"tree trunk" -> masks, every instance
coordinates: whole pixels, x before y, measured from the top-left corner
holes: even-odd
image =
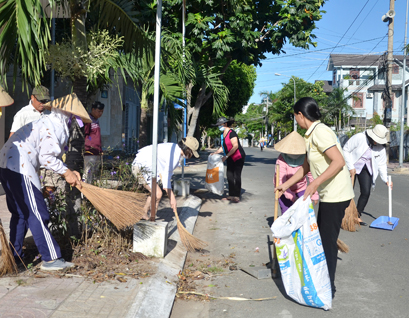
[[[207,102],[212,95],[212,91],[206,94],[206,87],[205,82],[202,86],[200,90],[197,98],[194,107],[187,105],[188,109],[188,113],[187,117],[188,121],[188,127],[187,136],[193,136],[196,128],[197,122],[201,107]]]
[[[66,162],[68,169],[75,170],[82,174],[84,165],[84,160],[83,153],[85,141],[84,134],[84,128],[79,126],[77,121],[73,119],[70,129],[70,135],[68,143],[68,150],[66,156]],[[83,3],[79,3],[74,0],[70,0],[71,19],[72,41],[74,47],[80,47],[84,53],[87,52],[87,44],[85,24],[85,12],[82,7]],[[67,212],[70,216],[69,231],[70,235],[79,236],[78,220],[77,218],[81,213],[81,194],[79,190],[75,188],[71,188],[67,183]],[[76,94],[86,110],[87,110],[87,78],[84,76],[75,79],[73,82],[73,92]]]
[[[84,161],[83,153],[85,141],[84,134],[84,127],[80,127],[76,119],[73,119],[69,131],[68,150],[66,154],[66,164],[69,169],[77,171],[81,174],[83,173]],[[80,235],[77,216],[81,214],[81,194],[79,190],[75,188],[71,188],[67,182],[66,190],[67,194],[66,198],[67,202],[67,214],[70,215],[69,220],[69,232],[70,236],[80,237]],[[87,79],[84,77],[78,78],[73,82],[73,90],[87,110],[87,94],[86,89]]]
[[[144,107],[141,107],[140,129],[139,136],[139,144],[138,149],[140,149],[148,145],[148,118],[147,113],[148,115],[148,109]]]

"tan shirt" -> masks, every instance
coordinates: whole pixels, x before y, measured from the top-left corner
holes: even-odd
[[[343,152],[341,146],[337,137],[333,131],[324,124],[320,123],[320,121],[315,121],[305,134],[304,138],[306,143],[307,153],[307,159],[309,163],[311,172],[315,180],[329,167],[331,160],[325,155],[325,151],[332,147],[336,146],[343,156]],[[353,198],[354,196],[350,174],[346,165],[333,177],[321,184],[318,188],[318,192],[320,197],[320,201],[331,203],[347,201]]]

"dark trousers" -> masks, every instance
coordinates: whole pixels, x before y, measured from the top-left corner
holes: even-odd
[[[49,217],[48,210],[41,191],[34,186],[29,177],[7,169],[0,168],[0,181],[6,193],[6,199],[8,208],[12,215],[10,222],[10,243],[14,246],[13,253],[17,261],[18,259],[17,253],[22,258],[23,242],[28,229],[32,231],[33,238],[43,261],[50,261],[61,257],[60,247],[51,234],[48,227]]]
[[[370,196],[370,193],[372,185],[372,175],[369,173],[366,164],[360,173],[361,174],[355,175],[355,181],[357,177],[359,182],[360,188],[360,196],[358,200],[357,207],[359,217],[360,217],[366,206]]]
[[[233,160],[229,158],[227,161],[227,177],[229,189],[229,196],[240,197],[241,193],[241,175],[244,164],[244,158],[234,161]]]
[[[343,217],[345,213],[345,209],[349,206],[350,200],[346,201],[333,203],[321,202],[320,201],[319,206],[317,222],[320,231],[321,239],[327,263],[331,284],[332,292],[333,296],[336,290],[334,285],[337,262],[337,256],[338,252],[337,241],[339,234]]]

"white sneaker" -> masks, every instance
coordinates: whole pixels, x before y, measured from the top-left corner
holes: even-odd
[[[43,261],[41,266],[41,270],[48,271],[53,271],[62,270],[73,267],[74,265],[73,263],[65,261],[63,258],[59,258],[50,262],[47,262]]]

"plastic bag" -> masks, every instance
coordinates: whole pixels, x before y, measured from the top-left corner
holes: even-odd
[[[276,219],[271,228],[274,238],[279,265],[284,286],[287,293],[294,300],[301,304],[326,310],[332,309],[332,297],[331,286],[327,264],[310,196],[304,202],[302,196],[287,210],[285,214]]]
[[[209,155],[208,160],[206,175],[205,182],[205,187],[211,192],[222,196],[224,192],[224,165],[222,161],[222,156],[217,154],[213,155]]]

